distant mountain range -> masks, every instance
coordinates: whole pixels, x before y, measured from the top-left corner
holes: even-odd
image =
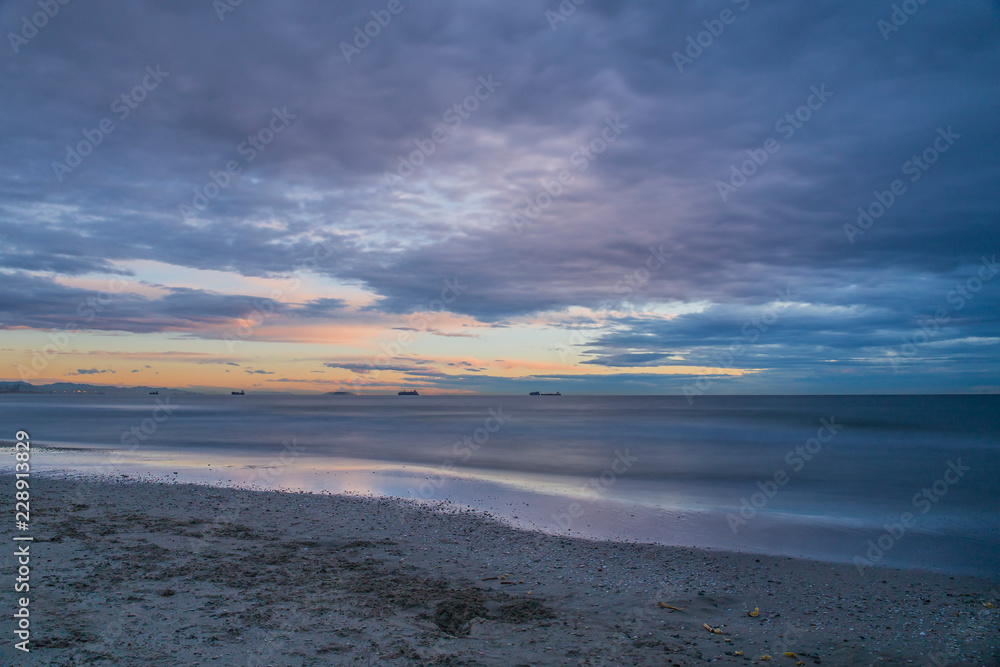
[[[148,394],[153,391],[165,395],[193,395],[196,393],[172,388],[138,387],[124,387],[71,383],[66,382],[40,385],[33,385],[27,382],[13,381],[0,381],[0,394],[9,394],[13,393],[24,394],[78,393],[97,394],[133,395]]]

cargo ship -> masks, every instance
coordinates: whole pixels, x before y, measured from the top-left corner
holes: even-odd
[[[402,390],[404,391],[399,391],[397,395],[402,396],[417,396],[419,395],[417,391],[415,390]]]

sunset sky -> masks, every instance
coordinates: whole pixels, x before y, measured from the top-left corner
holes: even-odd
[[[901,3],[850,0],[838,2],[530,0],[515,2],[408,0],[279,3],[179,0],[92,3],[13,0],[0,6],[0,122],[0,380],[178,387],[201,391],[390,392],[409,387],[426,392],[522,393],[534,390],[597,394],[953,392],[1000,392],[1000,125],[1000,2]]]

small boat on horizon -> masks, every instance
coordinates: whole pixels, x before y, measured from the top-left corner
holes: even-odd
[[[417,396],[420,394],[415,390],[405,390],[397,392],[397,395],[402,396]]]
[[[230,394],[235,396],[238,395],[240,396],[245,395],[245,391],[242,390],[238,392],[234,391],[230,392],[232,393]]]
[[[530,392],[529,395],[532,396],[561,396],[560,392],[549,393],[545,393],[536,391],[534,392]]]
[[[149,395],[157,395],[160,393],[157,391],[151,391],[150,390]]]

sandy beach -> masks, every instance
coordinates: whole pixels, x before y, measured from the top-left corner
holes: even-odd
[[[368,497],[269,492],[133,480],[95,482],[32,478],[32,651],[29,657],[3,643],[4,664],[74,665],[686,665],[710,662],[725,665],[1000,665],[1000,594],[994,581],[924,572],[876,569],[861,577],[855,567],[801,560],[637,544],[577,540],[515,530],[483,514]],[[7,571],[12,572],[12,548],[5,557]],[[3,526],[10,545],[12,525]]]

